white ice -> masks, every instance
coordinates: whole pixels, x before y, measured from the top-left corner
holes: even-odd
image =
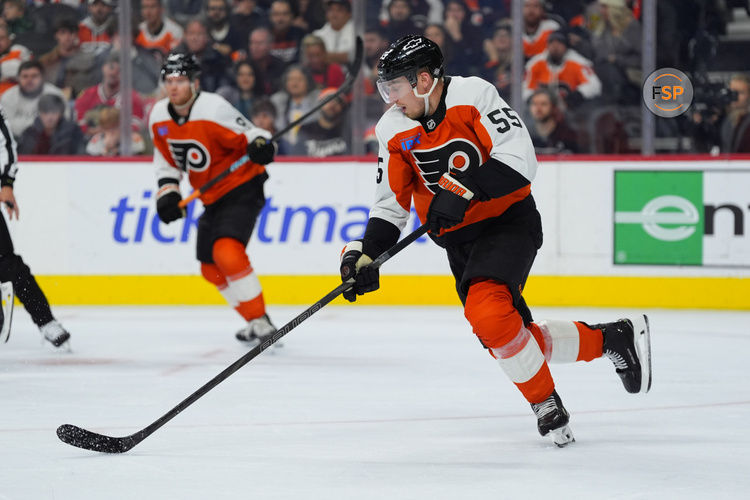
[[[328,306],[288,334],[282,348],[266,351],[125,455],[104,455],[71,447],[57,440],[54,429],[65,422],[114,436],[128,435],[150,424],[247,351],[232,336],[241,323],[228,308],[59,307],[54,310],[73,336],[71,354],[52,352],[40,343],[38,332],[19,306],[9,344],[0,345],[0,499],[364,499],[645,498],[668,499],[747,498],[750,485],[750,390],[747,371],[750,348],[750,312],[648,311],[653,331],[654,383],[650,394],[626,394],[609,360],[551,366],[558,390],[570,412],[576,443],[562,450],[538,435],[531,409],[471,333],[459,308]],[[537,308],[535,317],[599,321],[615,319],[635,311]],[[271,307],[271,315],[279,326],[305,307]]]

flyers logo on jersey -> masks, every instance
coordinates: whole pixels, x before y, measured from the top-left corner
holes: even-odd
[[[184,171],[192,171],[199,172],[207,169],[210,164],[210,155],[207,150],[200,142],[193,140],[175,140],[167,139],[167,141],[171,155],[177,167]]]
[[[480,165],[482,156],[478,148],[472,143],[464,139],[457,138],[435,148],[426,150],[415,150],[411,151],[424,182],[426,188],[435,194],[439,188],[438,184],[443,174],[452,171],[464,171],[471,167]]]

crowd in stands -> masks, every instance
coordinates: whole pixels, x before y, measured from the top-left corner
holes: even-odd
[[[158,71],[167,54],[180,51],[194,53],[202,66],[200,88],[219,93],[255,124],[273,132],[296,120],[341,85],[354,54],[356,37],[351,0],[138,0],[132,2],[131,65],[133,155],[152,153],[146,128],[150,109],[164,94]],[[0,25],[0,102],[22,154],[85,154],[101,156],[120,155],[120,50],[122,33],[118,33],[117,0],[4,0]],[[525,106],[522,112],[539,153],[637,153],[640,134],[641,84],[641,0],[524,0],[522,36],[525,68],[522,91]],[[366,58],[361,73],[364,116],[351,116],[351,95],[335,99],[301,125],[291,130],[280,143],[280,154],[315,156],[347,155],[352,153],[352,130],[366,130],[363,140],[369,153],[375,152],[374,127],[385,107],[375,88],[377,60],[391,42],[406,34],[423,34],[439,44],[445,56],[446,75],[481,76],[494,84],[503,98],[511,100],[511,64],[513,45],[510,0],[361,0],[367,26],[362,34]],[[729,19],[724,0],[659,0],[657,66],[685,68],[686,72],[704,70],[689,42],[721,35]],[[662,126],[669,133],[690,137],[690,151],[750,152],[750,78],[741,74],[725,78],[732,99]]]

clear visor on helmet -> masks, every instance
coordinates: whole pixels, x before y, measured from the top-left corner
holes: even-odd
[[[390,80],[384,81],[380,79],[377,80],[377,87],[380,94],[386,103],[394,103],[412,91],[412,87],[408,80],[404,75]]]

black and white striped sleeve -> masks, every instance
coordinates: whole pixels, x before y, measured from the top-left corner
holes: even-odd
[[[3,187],[8,186],[12,187],[15,179],[18,168],[16,144],[15,140],[11,132],[3,110],[0,107],[0,185]]]

